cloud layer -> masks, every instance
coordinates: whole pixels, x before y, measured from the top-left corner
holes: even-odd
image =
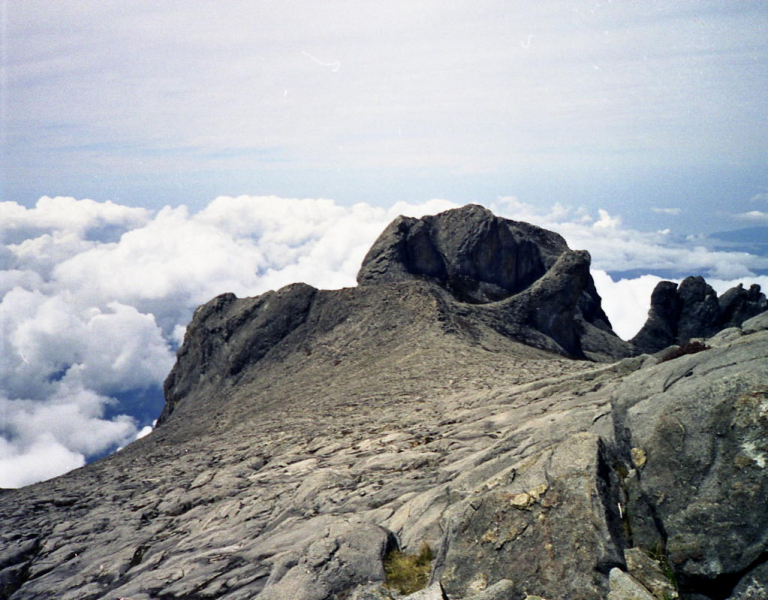
[[[241,196],[217,198],[196,213],[181,205],[152,212],[108,202],[44,197],[32,209],[10,202],[0,203],[0,326],[2,350],[0,377],[0,487],[16,487],[60,474],[144,435],[156,415],[148,414],[138,400],[160,389],[194,308],[226,290],[241,296],[255,295],[300,280],[324,289],[351,286],[366,251],[385,226],[398,214],[421,216],[458,206],[446,200],[432,200],[419,204],[398,203],[386,209],[362,203],[344,207],[331,200]],[[543,210],[510,198],[501,198],[488,207],[506,217],[531,222],[562,233],[571,247],[587,249],[592,253],[595,281],[618,334],[629,338],[644,322],[651,291],[660,278],[650,275],[615,280],[609,272],[670,270],[706,274],[728,288],[736,279],[768,285],[768,278],[755,276],[755,270],[768,268],[768,260],[742,253],[716,252],[684,243],[672,244],[669,234],[636,232],[622,227],[621,219],[601,209],[597,215],[559,205]]]

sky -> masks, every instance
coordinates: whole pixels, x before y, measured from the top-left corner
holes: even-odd
[[[398,214],[422,216],[475,201],[508,218],[531,222],[561,233],[572,248],[590,250],[595,281],[616,332],[627,340],[645,321],[651,290],[662,279],[702,273],[720,294],[738,282],[768,285],[768,256],[748,244],[720,243],[708,233],[768,226],[768,5],[762,1],[590,2],[322,2],[221,1],[4,0],[0,12],[0,487],[16,487],[53,477],[114,451],[149,431],[163,404],[161,388],[195,307],[226,291],[249,297],[300,280],[325,289],[352,286],[362,258],[379,233]]]
[[[688,235],[768,222],[768,7],[763,0],[661,0],[473,1],[309,2],[165,0],[80,0],[76,3],[48,0],[6,0],[2,3],[3,177],[3,197],[31,207],[41,196],[71,196],[155,208],[183,203],[200,210],[216,196],[250,194],[333,199],[346,206],[363,201],[378,206],[436,198],[485,203],[510,194],[534,205],[566,204],[611,209],[636,229],[672,229]]]

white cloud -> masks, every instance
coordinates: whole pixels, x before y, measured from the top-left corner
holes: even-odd
[[[762,211],[755,210],[735,215],[736,218],[741,220],[748,221],[756,223],[768,223],[768,213]]]
[[[196,306],[227,290],[240,296],[255,295],[299,280],[325,289],[353,286],[362,259],[379,233],[398,213],[416,217],[458,206],[448,200],[431,200],[418,204],[398,203],[386,209],[362,203],[344,207],[331,200],[247,196],[219,197],[196,213],[183,206],[151,212],[113,204],[66,198],[42,198],[32,210],[0,202],[0,241],[0,319],[0,400],[5,414],[0,445],[5,486],[21,485],[58,474],[148,432],[149,422],[132,419],[134,406],[116,401],[142,389],[158,389],[172,364],[173,353]],[[620,217],[601,209],[595,217],[584,209],[557,205],[542,209],[506,196],[488,206],[498,214],[561,232],[572,248],[590,250],[597,288],[617,332],[627,339],[644,323],[652,288],[659,278],[651,276],[614,281],[606,272],[670,269],[676,272],[704,272],[724,282],[742,278],[749,284],[757,269],[768,269],[768,260],[740,253],[715,252],[687,243],[674,244],[669,235],[624,229]]]
[[[763,193],[759,193],[751,197],[750,201],[755,202],[764,202],[768,201],[768,193],[764,192]]]
[[[3,332],[3,362],[0,368],[0,386],[14,397],[44,398],[59,389],[60,383],[77,384],[100,393],[114,393],[161,384],[174,359],[152,315],[140,314],[134,307],[110,301],[104,311],[95,306],[85,309],[78,306],[78,300],[66,290],[48,295],[36,290],[32,291],[17,287],[5,295],[0,303],[0,322]]]
[[[754,111],[766,89],[759,70],[763,58],[764,16],[758,7],[742,7],[727,13],[702,5],[692,20],[667,3],[604,3],[600,10],[564,2],[510,3],[479,11],[473,3],[408,2],[352,3],[298,1],[279,5],[233,0],[214,14],[209,3],[107,3],[95,0],[79,0],[77,12],[36,0],[8,1],[8,128],[18,149],[8,157],[29,173],[47,164],[60,172],[147,172],[187,172],[219,167],[275,169],[276,158],[303,166],[431,166],[488,170],[500,165],[539,164],[543,156],[562,165],[562,154],[599,166],[608,158],[618,163],[632,155],[680,161],[713,156],[762,156],[765,127]],[[746,57],[737,69],[731,62],[735,55]]]
[[[153,431],[156,424],[157,420],[154,420],[152,425],[147,425],[142,428],[136,435],[136,439],[140,439],[147,436]]]
[[[83,455],[68,449],[49,435],[43,435],[36,443],[22,449],[18,448],[14,442],[0,436],[0,488],[17,488],[54,477],[84,465],[86,460]]]
[[[594,222],[592,226],[594,229],[601,230],[617,230],[621,225],[621,221],[620,217],[611,217],[607,211],[603,209],[598,210],[599,217],[598,221]]]
[[[105,452],[135,437],[137,430],[134,420],[124,414],[109,420],[104,418],[105,406],[112,401],[89,390],[62,384],[53,395],[43,400],[0,397],[0,412],[3,416],[0,441],[0,487],[17,487],[54,476],[85,464],[86,457]]]
[[[614,330],[622,339],[629,340],[636,334],[645,323],[650,305],[651,292],[662,278],[652,275],[646,275],[632,279],[620,279],[616,282],[605,271],[592,269],[592,273],[596,288],[602,299],[602,306],[611,321]]]
[[[662,208],[654,207],[651,209],[654,213],[674,216],[680,215],[683,211],[679,208]]]
[[[146,209],[130,207],[117,204],[111,201],[99,202],[88,199],[78,200],[71,197],[52,197],[44,196],[39,199],[34,208],[28,209],[14,202],[0,202],[0,222],[5,233],[12,230],[23,229],[63,231],[80,236],[89,230],[109,226],[122,226],[126,228],[133,228],[143,225],[148,221],[151,212]]]

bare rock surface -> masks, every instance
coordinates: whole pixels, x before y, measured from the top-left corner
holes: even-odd
[[[619,447],[642,449],[643,460],[624,481],[630,495],[627,507],[628,527],[640,546],[664,546],[682,586],[725,597],[742,574],[764,560],[768,533],[768,507],[760,500],[768,495],[768,420],[767,362],[764,355],[754,353],[755,345],[768,342],[768,331],[737,339],[729,345],[682,357],[659,365],[655,369],[630,375],[615,394],[613,415]]]
[[[112,456],[48,482],[0,493],[0,599],[253,600],[392,600],[403,597],[387,585],[384,564],[393,549],[415,554],[426,543],[433,551],[429,587],[420,596],[440,594],[451,600],[591,600],[634,597],[616,587],[627,580],[638,597],[670,588],[631,549],[657,557],[662,573],[683,600],[757,599],[765,588],[768,551],[768,437],[768,322],[755,316],[708,350],[661,363],[647,355],[600,363],[582,359],[590,355],[605,361],[628,350],[589,306],[588,258],[546,237],[540,257],[545,269],[522,289],[509,289],[492,301],[488,286],[463,283],[486,298],[457,299],[454,280],[402,272],[390,259],[371,259],[364,284],[355,289],[324,291],[298,284],[251,299],[222,295],[198,310],[166,384],[167,404],[159,429]],[[434,224],[415,245],[446,258],[458,243]],[[569,317],[537,311],[537,306],[560,307]],[[382,244],[374,257],[395,253],[397,246]],[[461,276],[484,278],[480,268]]]
[[[652,594],[633,577],[617,568],[611,570],[609,577],[610,587],[610,591],[608,595],[608,600],[657,600]]]

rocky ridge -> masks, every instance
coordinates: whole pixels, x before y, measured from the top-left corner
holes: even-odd
[[[663,281],[658,284],[652,294],[648,319],[643,327],[631,341],[638,352],[656,353],[672,345],[683,345],[696,338],[707,338],[726,328],[741,326],[748,319],[768,310],[768,300],[760,290],[760,285],[753,284],[748,291],[740,284],[718,297],[715,291],[701,276],[685,278],[679,286],[673,282]]]
[[[706,340],[709,349],[663,362],[658,356],[639,355],[611,332],[588,272],[588,254],[570,251],[556,234],[497,218],[477,206],[417,221],[402,218],[389,227],[365,259],[358,288],[325,292],[300,283],[256,298],[218,297],[198,310],[166,384],[167,404],[158,430],[104,460],[54,480],[0,494],[0,598],[47,598],[380,600],[402,597],[385,583],[385,558],[397,547],[408,554],[427,543],[434,551],[429,586],[409,600],[595,599],[664,598],[751,600],[764,597],[768,582],[768,477],[768,313],[763,312]],[[489,266],[481,263],[500,252],[526,255]]]

